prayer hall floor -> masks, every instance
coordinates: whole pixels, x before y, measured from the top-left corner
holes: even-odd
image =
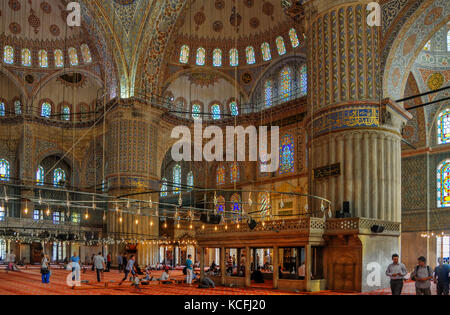
[[[90,270],[81,275],[81,279],[89,281],[91,285],[82,284],[82,287],[74,290],[67,286],[66,279],[70,272],[62,269],[53,269],[50,284],[46,287],[42,284],[40,272],[37,267],[12,272],[4,270],[0,270],[0,295],[309,295],[354,295],[357,293],[352,293],[329,291],[325,291],[313,293],[299,293],[277,290],[266,288],[243,288],[217,287],[213,289],[199,289],[195,285],[190,287],[184,284],[153,284],[149,286],[141,286],[143,291],[138,291],[125,282],[120,288],[117,284],[123,276],[123,273],[119,274],[117,270],[104,274],[104,280],[114,287],[108,288],[99,288],[96,279],[96,274]],[[414,283],[410,282],[405,284],[403,292],[404,295],[411,295],[415,294]],[[367,295],[390,295],[390,289],[384,289],[366,293],[363,293]],[[175,278],[179,278],[183,275],[178,271],[172,271],[171,276]],[[154,276],[159,277],[162,272],[152,272]],[[434,284],[432,290],[434,296],[436,293]]]

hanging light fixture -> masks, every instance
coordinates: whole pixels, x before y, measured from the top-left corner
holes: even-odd
[[[28,202],[26,199],[26,204],[25,207],[24,212],[27,216],[29,210],[28,209]]]
[[[38,202],[40,206],[42,203],[41,190],[39,190],[39,199]]]
[[[6,186],[2,186],[4,187],[4,191],[5,199],[4,197],[5,202],[8,202],[9,199],[6,191]]]

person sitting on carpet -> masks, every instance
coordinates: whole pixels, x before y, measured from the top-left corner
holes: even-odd
[[[264,278],[262,272],[259,270],[262,268],[258,267],[258,269],[253,272],[251,276],[251,280],[252,280],[256,283],[264,283]]]
[[[170,267],[166,267],[166,268],[163,273],[160,279],[157,280],[161,281],[168,281],[170,279],[169,268]]]
[[[200,284],[199,284],[198,288],[215,288],[215,284],[211,279],[207,277],[202,277],[204,278],[200,280]]]

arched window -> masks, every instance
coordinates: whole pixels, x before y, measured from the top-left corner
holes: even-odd
[[[9,64],[14,64],[14,48],[10,46],[5,46],[4,49],[4,55],[3,57],[4,63]]]
[[[199,119],[200,117],[201,110],[201,106],[197,104],[194,104],[192,107],[192,117],[195,119]]]
[[[272,106],[272,100],[273,96],[272,91],[272,84],[270,80],[269,80],[265,82],[264,88],[265,106],[268,107]]]
[[[270,45],[266,42],[261,45],[261,49],[264,61],[269,61],[273,58],[271,56]]]
[[[428,51],[432,50],[431,49],[431,40],[427,42],[424,47],[423,50]]]
[[[8,161],[4,159],[0,159],[0,181],[9,181],[10,177],[10,165]]]
[[[65,171],[60,168],[56,169],[55,168],[53,175],[53,183],[55,187],[60,187],[64,186],[66,179],[66,175]]]
[[[48,118],[50,118],[52,112],[52,108],[50,104],[48,102],[44,102],[41,107],[41,117]]]
[[[289,34],[292,46],[294,48],[298,47],[300,44],[296,30],[293,27],[291,30],[290,28]]]
[[[62,117],[61,115],[62,120],[67,121],[71,120],[70,119],[70,110],[69,106],[64,106],[62,110]]]
[[[185,64],[187,64],[189,60],[190,49],[189,46],[185,45],[184,44],[181,48],[180,55],[180,60],[179,58],[180,63]]]
[[[271,201],[270,194],[267,192],[261,192],[260,194],[259,192],[258,200],[260,215],[264,216],[263,217],[271,214]]]
[[[233,184],[234,183],[238,182],[240,178],[240,174],[239,167],[238,163],[234,162],[231,167],[230,174],[230,180]]]
[[[240,115],[239,114],[239,109],[236,101],[232,101],[231,103],[230,101],[229,108],[231,115],[236,116]]]
[[[217,185],[221,185],[225,184],[226,180],[226,173],[225,168],[224,166],[220,166],[217,168],[216,175],[216,181]]]
[[[174,184],[173,188],[173,192],[174,194],[178,194],[180,193],[181,185],[181,169],[180,165],[176,165],[173,169],[173,184]]]
[[[450,143],[450,108],[447,108],[439,114],[437,124],[438,144],[446,144]]]
[[[54,55],[55,65],[57,67],[64,67],[64,55],[62,51],[63,50],[57,49],[54,51]]]
[[[238,51],[236,48],[232,48],[229,53],[230,57],[230,66],[235,67],[239,65],[239,58]]]
[[[216,104],[212,105],[211,108],[212,118],[215,120],[217,120],[221,118],[221,110],[220,105]]]
[[[450,207],[450,159],[447,159],[438,166],[437,173],[437,198],[438,202],[437,204],[438,208]]]
[[[302,96],[307,95],[308,86],[307,67],[308,66],[304,65],[302,67],[301,65],[299,76],[299,89]]]
[[[160,195],[162,197],[166,197],[167,195],[167,180],[168,179],[164,178],[162,179],[162,183]]]
[[[247,64],[251,65],[256,63],[255,55],[255,52],[253,47],[252,46],[248,46],[246,49],[246,54]]]
[[[88,64],[92,62],[92,58],[90,50],[87,44],[82,44],[81,47],[81,51],[83,58],[85,64]]]
[[[221,67],[222,65],[222,53],[221,49],[214,49],[213,54],[213,66],[217,67]]]
[[[206,53],[205,49],[201,47],[197,49],[196,62],[196,63],[198,66],[202,66],[205,65]]]
[[[21,53],[22,65],[26,67],[30,67],[32,64],[32,62],[31,53],[29,49],[25,48],[26,49],[22,49]]]
[[[215,209],[218,215],[224,215],[225,213],[225,209],[226,205],[225,198],[223,196],[219,196],[217,199],[217,203]]]
[[[286,54],[286,49],[283,37],[280,36],[276,38],[276,42],[278,53],[280,56]]]
[[[42,166],[38,166],[38,168],[36,172],[36,181],[37,185],[42,186],[44,185],[44,174],[45,176],[44,168]]]
[[[42,68],[47,68],[48,66],[48,56],[47,51],[44,50],[40,50],[38,54],[39,60],[39,66]]]
[[[242,219],[242,211],[241,198],[239,194],[236,193],[232,195],[231,200],[232,209],[231,210],[231,216],[234,223],[237,223],[241,221]]]
[[[192,171],[190,171],[187,176],[187,185],[191,190],[194,186],[194,175]]]
[[[15,113],[17,115],[21,115],[22,113],[22,107],[21,102],[20,100],[16,100],[14,103]]]
[[[79,63],[77,51],[75,48],[71,47],[68,50],[69,59],[71,67],[72,66],[77,66]]]
[[[3,117],[6,115],[6,108],[5,103],[0,101],[0,116]]]
[[[288,67],[286,67],[281,71],[280,76],[280,98],[284,100],[289,100],[291,97],[292,86],[292,82],[291,69]]]
[[[295,159],[294,142],[294,137],[290,135],[286,134],[281,140],[280,145],[280,152],[279,163],[280,161],[279,172],[280,174],[284,174],[294,172]]]

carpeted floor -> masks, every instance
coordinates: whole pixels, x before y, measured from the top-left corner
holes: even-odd
[[[96,279],[96,274],[90,270],[81,275],[81,280],[90,282],[74,290],[66,285],[66,279],[70,272],[60,269],[53,269],[49,285],[42,284],[41,280],[41,276],[38,268],[30,268],[13,272],[0,270],[0,295],[288,295],[292,294],[325,295],[333,295],[354,294],[356,293],[345,293],[341,292],[325,291],[313,293],[299,293],[289,292],[271,289],[268,285],[260,285],[256,288],[240,288],[218,287],[214,289],[200,289],[195,286],[188,286],[185,284],[152,284],[148,286],[142,286],[142,290],[138,291],[127,282],[120,286],[118,284],[124,274],[119,274],[117,270],[105,274],[103,281],[108,283],[107,289],[104,284],[97,284]],[[408,295],[415,294],[414,283],[406,283],[402,294]],[[370,292],[364,294],[375,295],[389,295],[390,291],[387,289]],[[183,278],[182,273],[179,271],[171,271],[172,278]],[[153,272],[154,276],[159,277],[162,272]],[[432,294],[436,294],[434,285]]]

